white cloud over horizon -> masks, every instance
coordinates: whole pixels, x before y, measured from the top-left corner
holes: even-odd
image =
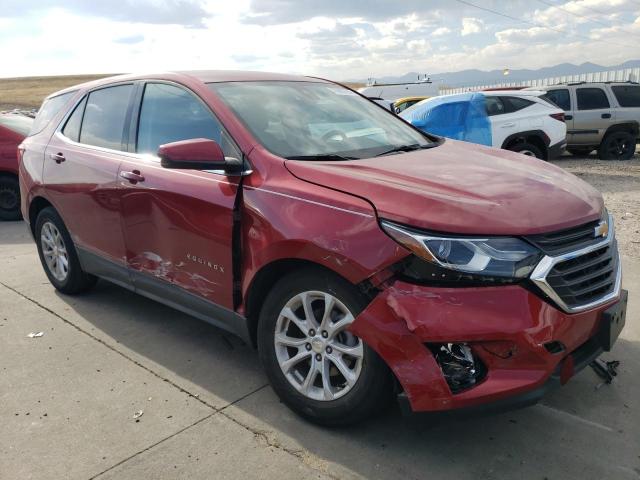
[[[431,74],[465,69],[538,68],[566,62],[577,63],[591,62],[609,65],[640,58],[640,3],[630,0],[551,0],[546,2],[479,0],[471,2],[518,19],[513,20],[454,1],[435,0],[428,2],[413,0],[394,2],[382,0],[238,0],[232,3],[218,0],[126,0],[88,3],[81,0],[4,0],[0,15],[0,52],[2,60],[1,77],[190,69],[248,69],[310,74],[342,80],[401,74],[411,71]]]

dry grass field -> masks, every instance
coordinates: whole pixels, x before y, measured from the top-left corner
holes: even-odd
[[[45,97],[54,92],[73,85],[109,76],[111,74],[96,74],[92,75],[55,76],[37,77],[7,78],[0,78],[0,110],[6,110],[16,108],[38,108]]]
[[[45,97],[54,92],[73,85],[113,75],[114,74],[95,74],[91,75],[54,76],[32,77],[10,78],[0,78],[0,111],[16,108],[27,109],[38,108]],[[346,82],[345,85],[355,89],[362,87],[365,84],[359,83],[352,83]]]

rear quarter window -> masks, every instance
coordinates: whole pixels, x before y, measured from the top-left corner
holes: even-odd
[[[46,99],[37,114],[30,131],[28,135],[34,135],[41,132],[58,113],[76,91],[72,91],[53,97]]]
[[[570,111],[571,109],[569,90],[567,89],[553,89],[555,90],[550,90],[545,94],[541,98],[548,101],[554,105],[566,111]]]
[[[512,113],[523,109],[535,103],[535,102],[525,99],[517,97],[500,97],[504,105],[505,109],[504,113]]]
[[[621,107],[640,107],[640,85],[626,85],[622,86],[611,86],[612,90],[615,95],[618,102]]]

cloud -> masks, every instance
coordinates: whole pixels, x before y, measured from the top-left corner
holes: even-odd
[[[115,44],[116,43],[123,44],[136,44],[144,41],[144,35],[129,35],[131,36],[122,37],[114,39]]]
[[[447,27],[440,27],[436,29],[431,33],[431,36],[435,37],[447,35],[447,34],[451,33],[451,29],[450,29]]]
[[[465,36],[476,33],[481,33],[484,29],[484,22],[478,18],[466,17],[462,19],[462,26],[461,35]]]
[[[136,23],[163,24],[177,24],[192,27],[204,27],[203,19],[209,15],[203,7],[203,0],[126,0],[114,1],[58,0],[3,0],[2,15],[8,17],[20,16],[28,12],[32,14],[39,13],[47,9],[62,9],[73,13]]]

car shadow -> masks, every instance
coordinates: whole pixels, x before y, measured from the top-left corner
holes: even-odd
[[[150,367],[161,375],[171,375],[173,380],[217,407],[232,404],[223,412],[255,432],[266,432],[272,443],[297,452],[302,446],[317,457],[321,468],[338,477],[361,476],[367,478],[541,478],[637,478],[640,439],[634,426],[640,424],[640,387],[635,379],[640,368],[640,344],[620,338],[613,353],[605,355],[622,361],[620,376],[613,384],[595,389],[602,381],[588,368],[564,387],[547,395],[542,405],[500,414],[458,418],[414,416],[403,417],[395,404],[376,418],[355,426],[333,429],[322,428],[300,419],[278,400],[269,387],[262,388],[267,382],[255,350],[236,338],[212,326],[101,280],[95,290],[80,297],[58,296],[73,310],[120,345],[155,364]]]

